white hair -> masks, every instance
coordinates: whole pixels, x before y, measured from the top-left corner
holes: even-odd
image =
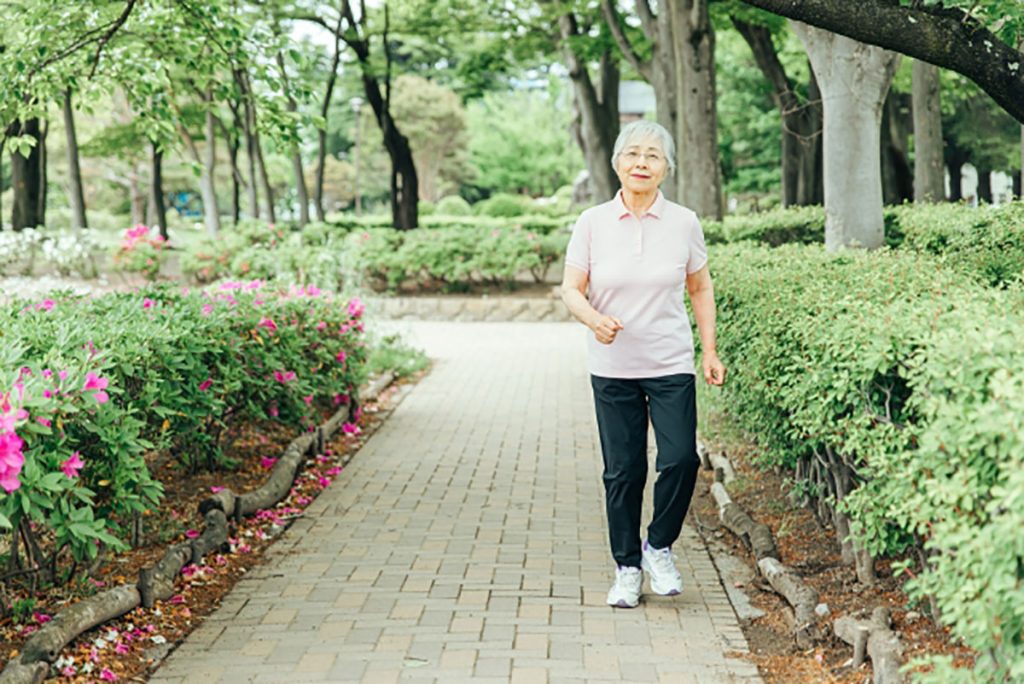
[[[613,168],[617,166],[618,157],[626,147],[646,138],[652,138],[656,139],[665,155],[668,166],[668,174],[674,174],[676,166],[674,141],[670,133],[661,125],[652,121],[642,119],[631,122],[622,128],[615,142],[611,161]]]

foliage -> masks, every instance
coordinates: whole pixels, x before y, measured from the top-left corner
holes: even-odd
[[[369,345],[369,352],[366,365],[368,375],[377,375],[389,371],[393,372],[396,378],[405,378],[429,367],[429,359],[423,351],[410,346],[397,334],[389,334],[378,338],[372,338]]]
[[[220,439],[227,424],[240,417],[274,417],[311,426],[320,407],[331,407],[363,380],[362,303],[337,302],[313,287],[271,290],[257,282],[227,283],[209,292],[156,288],[83,300],[61,294],[34,304],[15,302],[0,311],[5,343],[0,353],[3,392],[2,457],[6,471],[0,474],[6,494],[0,494],[0,522],[16,526],[23,518],[56,536],[55,555],[67,544],[77,560],[95,557],[97,541],[116,547],[123,543],[131,518],[157,506],[161,486],[150,477],[143,455],[154,450],[168,450],[183,466],[194,468],[223,466]]]
[[[375,289],[392,291],[403,288],[433,291],[463,291],[475,285],[485,284],[513,287],[517,275],[528,270],[537,282],[541,282],[550,266],[561,260],[568,241],[568,234],[560,233],[544,236],[519,228],[465,228],[422,229],[401,232],[388,229],[373,229],[351,233],[348,238],[353,268],[364,278],[367,285]]]
[[[141,224],[126,230],[120,244],[113,254],[113,266],[115,270],[133,273],[140,273],[149,281],[155,280],[159,273],[160,268],[166,256],[166,242],[163,237],[157,234],[152,234],[150,228]]]
[[[458,195],[450,195],[441,198],[437,203],[435,213],[440,215],[455,216],[468,216],[472,213],[472,209],[467,201]]]
[[[935,595],[942,619],[980,653],[978,681],[1014,680],[1024,667],[1018,534],[1024,482],[1021,478],[1019,412],[1024,400],[1018,339],[1024,330],[1024,319],[1007,311],[1020,311],[1021,293],[988,289],[965,275],[944,269],[928,256],[911,251],[827,255],[820,246],[785,246],[773,250],[744,244],[712,248],[719,313],[719,349],[737,362],[719,400],[729,413],[762,444],[764,464],[795,468],[827,452],[838,454],[855,469],[858,486],[839,506],[851,517],[855,534],[873,554],[890,554],[923,543],[931,559],[908,586],[914,596]],[[994,553],[992,538],[1008,540]],[[795,487],[806,487],[797,469]]]
[[[823,242],[825,218],[823,207],[818,206],[781,208],[761,213],[727,215],[721,222],[709,221],[705,222],[703,227],[707,242],[711,244],[752,240],[774,246],[791,243],[801,243],[806,244]]]
[[[528,214],[532,206],[531,199],[522,195],[504,193],[498,193],[475,204],[473,208],[475,214],[483,216],[508,218]]]

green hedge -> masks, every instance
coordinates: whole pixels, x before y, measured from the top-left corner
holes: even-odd
[[[1024,381],[1019,370],[1024,366],[1024,319],[1006,313],[1021,310],[1021,293],[991,290],[964,274],[938,267],[932,258],[909,251],[828,255],[818,246],[785,246],[774,250],[747,244],[713,247],[711,258],[719,310],[719,349],[730,366],[730,380],[717,400],[763,447],[763,462],[788,468],[798,492],[823,502],[838,502],[836,521],[849,520],[859,542],[875,555],[919,550],[915,578],[907,587],[914,597],[935,596],[941,608],[941,618],[981,654],[974,675],[981,681],[1020,680],[1024,673],[1024,590],[1019,569],[1024,561],[1024,463]],[[948,665],[938,669],[933,681],[951,681]],[[855,487],[851,493],[837,485],[837,477]]]
[[[492,229],[519,228],[536,233],[548,234],[573,226],[577,215],[550,216],[537,214],[519,214],[507,217],[477,216],[439,213],[420,217],[419,227],[427,229],[446,228],[485,228]],[[374,215],[362,217],[346,216],[332,216],[328,224],[338,231],[345,233],[359,230],[392,228],[391,216]]]
[[[58,550],[66,543],[77,560],[95,557],[97,540],[116,548],[123,545],[132,517],[159,503],[161,485],[150,477],[143,455],[154,450],[165,450],[187,468],[224,466],[220,444],[225,430],[235,419],[277,417],[290,423],[312,426],[320,410],[343,400],[364,377],[362,303],[335,300],[310,287],[276,292],[254,283],[226,283],[206,293],[158,288],[81,300],[65,294],[33,303],[19,302],[0,308],[0,486],[0,528],[28,522]]]

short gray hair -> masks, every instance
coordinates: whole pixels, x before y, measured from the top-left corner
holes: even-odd
[[[642,139],[652,137],[658,141],[665,155],[668,166],[669,175],[674,174],[676,168],[675,149],[674,141],[669,131],[659,124],[653,121],[641,119],[631,122],[622,128],[615,142],[611,162],[614,169],[617,165],[617,160],[624,148]]]

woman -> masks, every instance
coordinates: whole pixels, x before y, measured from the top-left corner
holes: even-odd
[[[575,225],[566,256],[562,298],[573,315],[594,332],[588,339],[588,359],[604,463],[604,481],[611,550],[618,569],[606,602],[614,607],[633,608],[639,603],[644,571],[649,574],[654,594],[677,595],[683,586],[671,552],[689,506],[697,475],[694,344],[683,295],[688,293],[701,337],[703,376],[710,385],[722,385],[726,371],[716,352],[715,305],[702,230],[694,211],[666,200],[659,190],[660,183],[675,170],[674,145],[670,134],[659,124],[641,119],[624,127],[616,140],[612,160],[622,188],[612,200],[584,211]],[[640,534],[642,502],[647,473],[648,419],[653,424],[658,451],[653,516],[642,544]]]

